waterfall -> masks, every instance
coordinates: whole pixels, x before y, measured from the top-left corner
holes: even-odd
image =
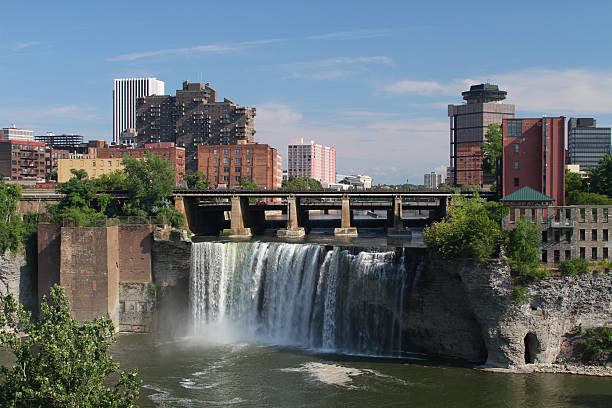
[[[257,242],[253,243],[193,243],[190,283],[190,303],[195,333],[214,335],[219,326],[227,326],[241,340],[353,354],[391,356],[400,354],[402,347],[402,311],[405,306],[406,297],[404,293],[411,283],[407,276],[403,260],[394,260],[394,252],[360,252],[356,255],[336,247],[331,250],[319,245]]]

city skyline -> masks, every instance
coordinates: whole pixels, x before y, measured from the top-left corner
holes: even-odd
[[[81,134],[90,139],[112,140],[112,79],[130,77],[154,77],[165,82],[167,90],[178,89],[183,80],[206,82],[239,105],[256,107],[255,140],[285,151],[292,138],[304,138],[337,148],[337,172],[369,174],[376,183],[420,183],[425,172],[448,165],[448,131],[447,105],[461,103],[461,92],[478,83],[492,82],[508,92],[506,102],[516,105],[516,117],[552,115],[596,118],[599,126],[608,127],[612,122],[610,57],[603,52],[612,35],[606,20],[611,5],[597,1],[598,13],[583,13],[579,6],[554,2],[533,3],[515,2],[512,8],[477,2],[471,7],[451,3],[409,6],[396,1],[374,10],[367,2],[341,2],[300,5],[271,2],[257,9],[193,3],[183,5],[190,12],[177,14],[170,4],[144,8],[132,3],[122,6],[123,19],[110,18],[117,12],[113,2],[93,5],[67,2],[62,4],[41,3],[33,10],[14,4],[5,5],[10,18],[1,28],[0,54],[4,96],[0,102],[0,127],[15,126],[44,134],[48,131]],[[172,16],[172,22],[152,23],[158,16]],[[213,16],[205,27],[195,23],[203,16]],[[227,30],[226,24],[242,23],[242,30]],[[512,46],[505,46],[499,37],[512,36]],[[487,25],[469,23],[484,17],[491,19]],[[545,11],[547,19],[525,18]],[[518,18],[522,29],[513,29]]]

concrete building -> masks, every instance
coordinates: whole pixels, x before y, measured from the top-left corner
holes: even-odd
[[[364,189],[368,189],[372,187],[372,177],[365,175],[349,175],[342,177],[344,178],[337,183],[344,184],[354,188]],[[334,185],[334,183],[328,183],[328,187]]]
[[[336,183],[336,148],[317,144],[313,141],[304,141],[304,139],[295,139],[288,146],[288,174],[289,178],[296,177],[305,177],[317,180],[325,187],[332,183]]]
[[[113,140],[114,144],[118,144],[121,133],[127,129],[136,129],[136,99],[152,95],[164,95],[164,82],[160,81],[155,78],[125,78],[123,79],[114,79],[113,98]]]
[[[35,141],[41,142],[45,143],[47,147],[55,149],[69,150],[78,148],[82,144],[84,143],[83,137],[82,135],[68,134],[55,135],[53,132],[48,132],[44,135],[38,135],[34,136]]]
[[[503,119],[503,157],[502,161],[503,177],[503,188],[502,192],[504,197],[526,186],[553,198],[555,205],[565,205],[565,117],[544,117],[542,118],[516,119]]]
[[[66,159],[70,158],[73,154],[68,150],[49,148],[48,145],[45,149],[45,180],[48,181],[53,180],[57,181],[57,176],[50,178],[50,174],[55,171],[56,173],[58,170],[58,159]]]
[[[22,141],[34,141],[33,131],[29,130],[21,129],[11,126],[11,127],[0,129],[0,139],[5,141],[9,140]]]
[[[440,184],[442,184],[443,180],[443,176],[434,172],[432,172],[424,174],[424,187],[426,188],[433,189],[437,189]]]
[[[126,156],[133,157],[140,159],[145,157],[149,154],[155,155],[171,162],[176,174],[176,179],[175,184],[180,183],[183,179],[183,175],[185,172],[185,149],[181,147],[176,147],[174,143],[168,142],[162,143],[147,144],[142,148],[131,148],[119,146],[113,146],[105,148],[97,149],[96,157],[99,159],[105,159],[122,158]]]
[[[186,149],[186,171],[195,173],[197,166],[197,145],[230,145],[235,144],[240,140],[254,141],[255,130],[254,126],[255,108],[249,107],[242,107],[227,99],[220,102],[216,102],[216,91],[210,87],[210,84],[192,83],[185,81],[181,90],[176,90],[176,96],[163,96],[147,97],[139,99],[137,105],[136,137],[137,145],[141,146],[148,143],[165,142],[175,142]]]
[[[497,123],[501,125],[503,118],[514,118],[515,106],[502,103],[508,92],[500,90],[497,85],[486,83],[471,86],[469,91],[461,93],[467,104],[457,105],[448,105],[448,115],[450,119],[450,166],[448,184],[456,186],[465,184],[478,185],[490,184],[495,181],[493,176],[489,174],[483,174],[482,167],[482,157],[481,146],[486,137],[489,124]]]
[[[570,118],[568,122],[568,151],[567,160],[568,164],[573,164],[580,165],[581,171],[591,167],[598,167],[600,161],[605,155],[610,154],[611,142],[611,128],[607,127],[596,127],[596,120],[592,118]]]
[[[89,179],[100,177],[103,174],[107,174],[117,170],[123,170],[124,166],[121,158],[105,159],[85,157],[78,158],[57,159],[58,167],[58,183],[64,183],[74,176],[73,175],[70,170],[73,169],[81,169],[86,171]]]
[[[239,185],[241,179],[247,179],[255,183],[262,189],[274,190],[282,187],[282,156],[273,148],[266,144],[243,141],[239,141],[236,145],[198,145],[198,166],[197,170],[206,175],[213,188],[231,188]]]
[[[30,141],[8,140],[0,141],[0,173],[14,181],[43,181],[45,176],[45,143]]]

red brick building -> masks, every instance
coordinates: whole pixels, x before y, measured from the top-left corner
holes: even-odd
[[[123,146],[119,146],[104,148],[98,148],[96,153],[98,159],[119,158],[126,156],[138,158],[144,158],[149,153],[159,156],[171,162],[176,172],[176,183],[182,182],[182,177],[185,172],[185,148],[181,147],[176,147],[174,143],[170,142],[146,144],[144,148],[130,148]]]
[[[44,180],[45,174],[45,144],[41,142],[14,140],[0,141],[0,172],[6,177],[10,177],[11,180],[22,181],[40,181]]]
[[[282,156],[273,148],[266,144],[252,143],[243,140],[234,145],[198,145],[198,171],[206,175],[213,188],[231,188],[239,185],[241,179],[247,179],[255,183],[262,189],[274,190],[280,188],[282,183]]]
[[[503,193],[504,197],[526,186],[530,187],[554,199],[554,205],[565,205],[565,117],[544,117],[542,118],[520,119],[503,119]]]

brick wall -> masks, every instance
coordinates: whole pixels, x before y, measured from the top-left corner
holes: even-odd
[[[60,227],[56,224],[47,224],[39,223],[37,236],[38,258],[38,299],[40,304],[43,295],[48,295],[50,288],[53,284],[59,283],[60,277]]]
[[[151,280],[151,252],[153,229],[153,225],[121,225],[119,228],[119,260],[120,282],[130,282],[149,283]]]

